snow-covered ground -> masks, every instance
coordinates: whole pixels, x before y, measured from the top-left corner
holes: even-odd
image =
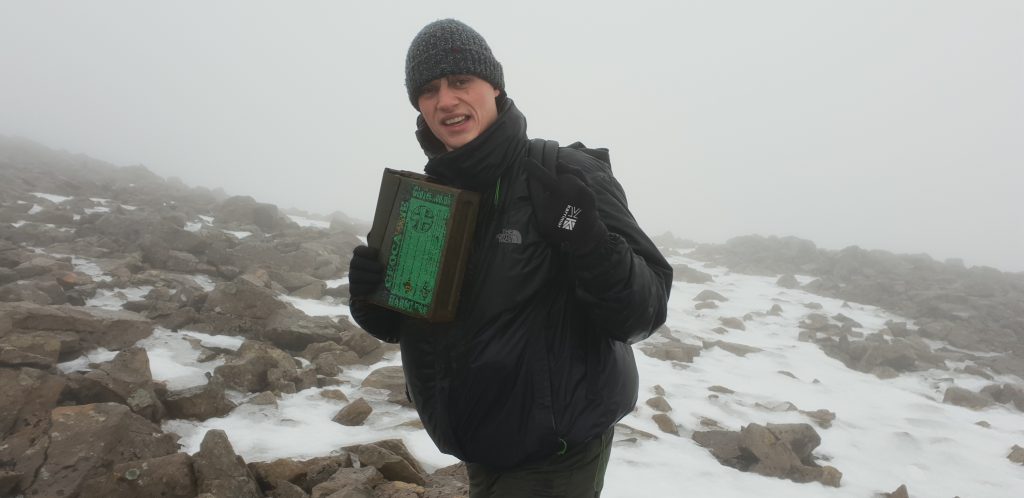
[[[1024,470],[1005,459],[1012,444],[1024,444],[1024,415],[1002,405],[977,412],[940,402],[945,388],[953,384],[975,390],[993,381],[946,370],[914,373],[886,380],[852,370],[824,354],[816,345],[797,341],[799,321],[812,311],[803,304],[816,301],[827,316],[841,313],[861,323],[865,332],[875,332],[888,320],[907,321],[878,308],[839,301],[776,286],[774,278],[734,274],[723,268],[708,268],[684,257],[673,257],[673,263],[685,263],[715,276],[710,284],[674,283],[667,325],[679,340],[698,345],[703,340],[723,340],[763,349],[740,357],[716,347],[704,350],[691,364],[673,364],[636,353],[641,382],[638,408],[621,422],[658,436],[657,440],[624,441],[622,433],[617,437],[605,483],[604,497],[673,496],[730,497],[743,496],[864,498],[906,484],[914,497],[1017,497],[1024,491]],[[200,422],[177,420],[164,422],[163,429],[179,434],[186,452],[195,452],[207,429],[225,429],[237,452],[249,461],[322,456],[347,445],[400,437],[429,471],[457,461],[438,452],[422,429],[415,428],[416,412],[385,401],[386,393],[357,387],[374,368],[400,364],[396,354],[371,367],[345,367],[339,388],[350,399],[365,398],[375,410],[363,426],[347,428],[330,420],[345,403],[321,397],[319,387],[281,396],[276,407],[243,404],[227,416]],[[838,416],[829,429],[816,428],[823,442],[814,455],[843,472],[841,488],[829,488],[816,483],[801,484],[738,471],[721,465],[688,436],[705,416],[717,422],[731,431],[750,423],[812,423],[798,411],[774,411],[768,408],[789,402],[802,410],[829,409]],[[185,341],[186,334],[211,346],[238,348],[239,338],[160,329],[151,337],[139,342],[149,353],[154,377],[176,389],[202,383],[219,362],[198,363],[196,351]],[[655,412],[643,402],[654,395],[653,386],[660,385],[673,409],[669,414],[680,426],[680,437],[661,433],[651,418]],[[280,297],[309,314],[335,317],[348,315],[347,307],[331,299],[313,300]],[[112,308],[146,293],[146,287],[99,293],[88,305]],[[695,310],[693,297],[706,288],[728,297],[717,309]],[[743,331],[713,332],[721,317],[738,317],[758,311]],[[86,368],[89,362],[108,360],[115,353],[95,350],[89,357],[60,365],[65,371]],[[735,394],[715,394],[707,389],[715,384],[734,390]],[[781,317],[764,314],[774,303],[783,307]],[[243,402],[249,395],[232,393],[233,400]],[[999,382],[1022,382],[1016,377],[996,378]],[[341,279],[328,283],[333,287],[347,282]],[[975,425],[983,419],[991,428]],[[196,280],[206,288],[211,282]]]

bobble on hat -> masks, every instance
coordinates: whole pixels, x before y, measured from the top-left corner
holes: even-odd
[[[435,79],[454,74],[467,74],[479,77],[504,93],[504,84],[502,66],[495,58],[490,48],[482,36],[466,24],[453,19],[445,19],[433,22],[424,27],[415,37],[408,50],[405,69],[406,78],[405,83],[411,104],[418,109],[418,100],[422,87]]]

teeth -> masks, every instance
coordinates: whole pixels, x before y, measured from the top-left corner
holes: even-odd
[[[462,122],[467,118],[464,116],[458,116],[460,117],[455,117],[447,119],[443,121],[443,124],[448,125],[457,124]]]

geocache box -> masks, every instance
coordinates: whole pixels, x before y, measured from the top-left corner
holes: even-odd
[[[379,250],[378,257],[385,270],[384,288],[370,297],[370,302],[431,322],[446,322],[454,319],[473,235],[480,197],[477,193],[453,188],[433,182],[425,175],[385,168],[372,227],[367,237],[368,245]]]

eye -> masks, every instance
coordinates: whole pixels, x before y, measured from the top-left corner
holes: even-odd
[[[459,88],[464,88],[470,84],[472,80],[469,76],[459,76],[454,78],[452,82],[452,86]]]
[[[430,83],[421,88],[420,92],[420,96],[427,96],[435,94],[438,90],[438,85],[435,83]]]

